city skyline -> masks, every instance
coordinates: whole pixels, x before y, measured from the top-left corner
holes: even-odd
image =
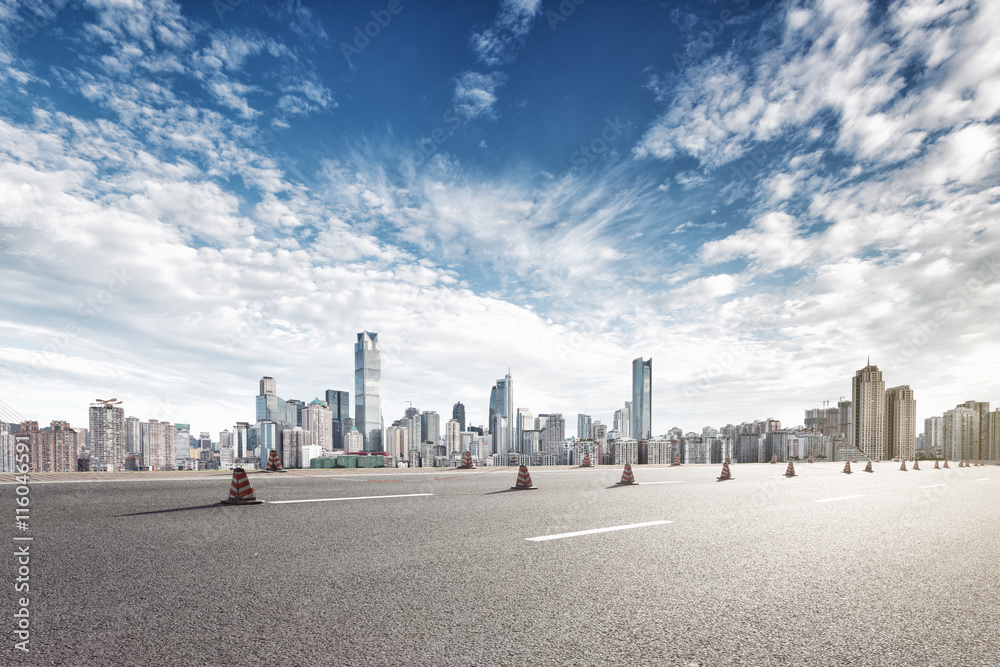
[[[358,3],[242,3],[221,14],[216,4],[93,1],[51,10],[15,3],[0,23],[0,283],[0,398],[28,419],[86,424],[95,397],[121,397],[129,415],[192,424],[213,434],[254,417],[245,389],[266,375],[281,379],[283,395],[307,402],[353,386],[352,341],[359,330],[380,334],[382,418],[388,426],[410,401],[445,417],[456,400],[466,405],[468,423],[488,425],[488,391],[509,367],[517,382],[516,409],[563,414],[571,433],[581,412],[607,423],[632,395],[628,365],[635,357],[658,359],[650,432],[771,417],[797,425],[804,411],[851,395],[850,379],[869,354],[890,386],[914,389],[917,425],[966,401],[999,401],[1000,220],[994,194],[1000,156],[998,3],[980,2],[923,13],[884,3],[736,2],[683,5],[585,3],[567,17],[535,0],[443,5],[407,2],[358,54],[349,49],[373,8]]]

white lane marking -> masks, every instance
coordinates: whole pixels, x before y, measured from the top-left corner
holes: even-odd
[[[673,480],[669,481],[663,481],[645,482],[641,482],[637,484],[641,485],[664,484],[669,484],[684,483],[680,480]]]
[[[545,541],[592,534],[622,530],[636,528],[667,524],[673,523],[673,521],[664,520],[633,524],[603,528],[585,530],[567,533],[527,538],[526,541]]]
[[[277,501],[268,501],[269,504],[285,504],[300,503],[323,502],[349,500],[370,499],[400,498],[407,497],[432,496],[435,494],[429,493],[420,493],[416,494],[406,494],[394,495],[372,496],[351,497],[312,499]]]
[[[930,488],[943,487],[947,485],[945,484],[933,484],[935,485],[922,486],[919,488]]]
[[[992,478],[980,478],[978,479],[972,481],[988,481]]]
[[[848,499],[865,497],[862,495],[852,495],[850,496],[846,496],[830,498],[822,499],[815,499],[814,502],[828,502]]]

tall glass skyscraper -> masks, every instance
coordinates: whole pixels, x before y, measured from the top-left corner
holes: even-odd
[[[493,440],[493,452],[502,454],[512,451],[516,451],[515,434],[516,428],[513,404],[513,385],[511,376],[509,372],[504,378],[498,380],[491,391],[490,402],[490,429]]]
[[[644,360],[640,357],[633,360],[632,365],[632,404],[631,425],[632,437],[638,440],[651,439],[651,372],[652,359]]]
[[[349,392],[337,390],[326,390],[325,395],[327,403],[332,413],[333,445],[333,449],[343,449],[343,442],[344,422],[350,418]]]
[[[355,347],[355,426],[363,435],[365,451],[382,451],[382,423],[380,393],[380,348],[378,340],[378,334],[365,331],[357,334],[357,341]]]

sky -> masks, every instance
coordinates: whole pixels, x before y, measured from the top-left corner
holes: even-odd
[[[967,400],[1000,402],[1000,152],[1000,3],[987,0],[609,2],[565,0],[311,2],[240,0],[0,0],[0,401],[25,418],[86,426],[89,402],[115,396],[130,415],[181,422],[212,434],[253,418],[258,379],[272,375],[283,398],[309,401],[331,388],[354,393],[354,344],[358,331],[377,331],[381,345],[383,417],[387,426],[411,404],[449,416],[456,400],[465,404],[470,424],[485,424],[491,386],[511,369],[516,406],[538,413],[563,412],[573,436],[577,412],[611,424],[612,413],[630,399],[631,361],[653,358],[653,434],[773,417],[790,426],[803,423],[804,411],[851,395],[851,377],[871,359],[889,386],[913,387],[919,422]]]

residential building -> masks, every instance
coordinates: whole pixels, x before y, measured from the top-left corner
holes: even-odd
[[[456,419],[452,419],[446,422],[445,439],[445,455],[449,458],[454,458],[461,455],[461,427],[460,422]]]
[[[106,471],[124,470],[125,462],[125,420],[124,411],[113,398],[111,401],[98,401],[92,404],[89,409],[89,416],[91,440],[91,469]]]
[[[851,444],[872,459],[886,459],[886,393],[881,371],[869,362],[864,368],[856,372],[852,386],[853,420],[853,437]]]
[[[903,459],[914,459],[916,449],[916,404],[912,389],[907,385],[887,389],[885,397],[886,413],[886,425],[885,458],[901,457]]]

